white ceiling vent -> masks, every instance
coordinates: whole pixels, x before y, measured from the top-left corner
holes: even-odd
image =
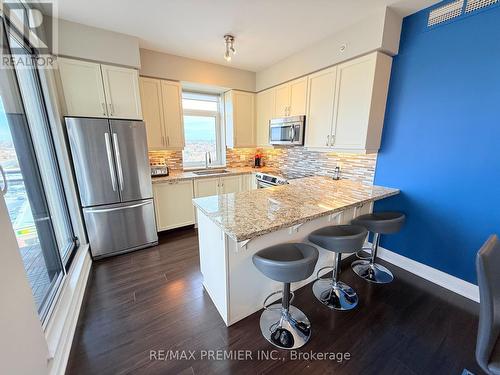
[[[434,9],[429,13],[428,24],[429,27],[445,22],[449,20],[457,17],[461,15],[464,3],[464,0],[458,0],[449,3],[443,6]],[[478,2],[485,2],[488,0],[478,0]]]
[[[488,6],[498,2],[498,0],[468,0],[467,3],[465,11],[467,13],[473,12],[474,11]]]

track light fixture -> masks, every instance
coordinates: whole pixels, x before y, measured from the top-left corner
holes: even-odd
[[[224,57],[227,62],[231,61],[232,55],[236,54],[236,51],[234,47],[234,36],[230,35],[231,34],[226,34],[225,36],[224,34],[225,46],[225,50]]]

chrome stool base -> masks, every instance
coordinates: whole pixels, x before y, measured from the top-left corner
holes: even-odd
[[[358,303],[358,297],[355,291],[351,287],[344,283],[339,281],[335,282],[333,280],[317,279],[313,285],[313,292],[316,298],[323,304],[331,309],[340,310],[350,310],[356,307]]]
[[[372,251],[371,247],[364,247],[359,251],[355,253],[355,254],[358,259],[365,260],[370,260],[372,256],[371,250]]]
[[[270,343],[282,349],[296,349],[301,347],[307,343],[311,336],[311,326],[309,321],[303,312],[294,306],[290,305],[287,311],[283,309],[281,304],[274,304],[265,309],[260,318],[260,326],[262,334]]]
[[[370,282],[383,284],[392,282],[394,278],[392,273],[385,267],[379,264],[375,263],[372,264],[369,260],[358,260],[353,262],[351,266],[353,271],[359,276],[364,279]]]

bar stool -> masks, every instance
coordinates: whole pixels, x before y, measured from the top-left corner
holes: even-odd
[[[368,260],[358,260],[353,262],[351,266],[355,273],[362,278],[370,282],[377,283],[390,283],[393,279],[393,274],[385,267],[375,262],[376,260],[381,235],[394,233],[400,230],[405,220],[405,214],[398,212],[378,212],[359,216],[350,222],[356,225],[361,225],[374,234],[372,245],[371,258]]]
[[[321,228],[313,232],[308,236],[309,241],[329,251],[335,252],[335,257],[334,266],[329,266],[319,269],[317,275],[317,279],[313,285],[313,293],[318,300],[329,308],[339,310],[349,310],[354,308],[358,302],[358,297],[355,291],[348,285],[338,280],[340,272],[342,253],[351,253],[359,251],[362,247],[368,231],[364,227],[355,225],[337,225]],[[333,278],[320,278],[319,273],[322,269],[333,268]]]
[[[290,283],[305,280],[313,273],[319,254],[317,249],[310,245],[302,243],[284,243],[263,249],[254,254],[252,260],[257,269],[269,278],[276,281],[283,282],[283,290],[270,294],[264,301],[264,310],[260,319],[260,326],[263,336],[272,344],[283,349],[297,349],[307,343],[311,335],[311,326],[309,320],[302,311],[290,304],[293,299],[293,292],[290,294]],[[266,305],[269,298],[279,293],[283,294],[281,304]]]

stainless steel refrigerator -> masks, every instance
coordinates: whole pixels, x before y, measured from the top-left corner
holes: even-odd
[[[65,120],[85,224],[93,257],[98,258],[134,250],[157,244],[158,239],[156,230],[150,169],[148,157],[145,124],[141,121],[67,117]]]

